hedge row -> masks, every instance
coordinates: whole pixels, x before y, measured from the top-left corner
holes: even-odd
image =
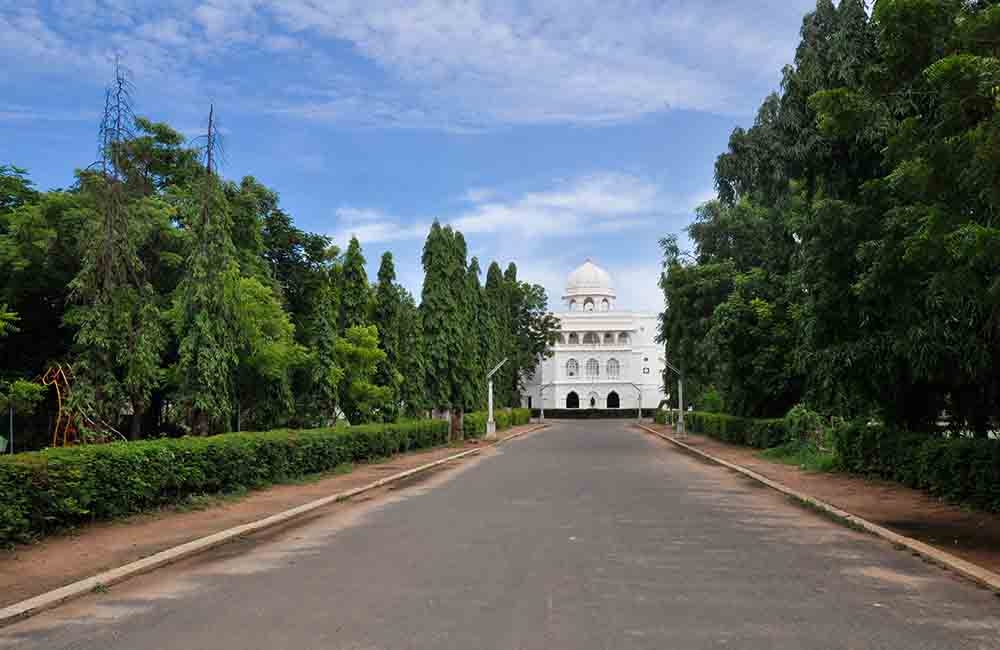
[[[28,540],[54,530],[91,521],[119,517],[184,500],[188,496],[232,491],[330,470],[344,463],[362,462],[400,452],[443,444],[448,440],[448,422],[433,420],[387,423],[331,429],[299,430],[279,430],[257,433],[233,433],[201,438],[191,437],[82,446],[25,453],[0,458],[0,544]]]
[[[704,434],[726,442],[764,449],[781,445],[789,441],[792,437],[785,420],[781,418],[771,419],[746,418],[722,414],[695,411],[685,413],[685,423],[688,432]],[[675,425],[677,418],[677,411],[660,411],[655,418],[657,422],[663,424],[670,423]]]
[[[498,409],[494,411],[494,415],[497,431],[505,430],[513,426],[517,426],[529,423],[531,416],[531,410],[519,408],[510,410],[504,409]],[[488,418],[488,412],[484,411],[465,413],[463,420],[463,431],[467,437],[478,437],[485,435]]]
[[[637,408],[604,409],[592,408],[569,409],[563,408],[545,408],[545,417],[549,419],[637,419],[639,415]],[[642,408],[643,417],[654,417],[658,411],[654,408]],[[532,417],[539,417],[541,413],[536,407],[532,412]]]
[[[871,425],[861,422],[851,422],[837,427],[833,433],[838,460],[842,470],[894,480],[914,488],[925,490],[937,496],[995,512],[1000,512],[1000,439],[947,438],[935,435],[899,432],[880,425]]]

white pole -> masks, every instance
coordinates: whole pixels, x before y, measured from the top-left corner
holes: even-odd
[[[489,439],[495,438],[496,428],[494,416],[493,399],[493,383],[492,376],[508,361],[505,357],[501,362],[494,367],[487,375],[488,385],[488,416],[486,436]]]
[[[684,410],[683,391],[683,378],[681,374],[678,380],[679,413],[678,430],[679,434],[684,434],[685,432]]]
[[[493,391],[493,381],[491,378],[488,382],[488,417],[486,433],[487,433],[487,437],[491,437],[495,435],[496,431],[496,426],[494,418]]]

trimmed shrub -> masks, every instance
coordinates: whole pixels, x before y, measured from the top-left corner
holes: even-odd
[[[512,418],[511,422],[512,426],[521,426],[529,423],[532,415],[531,409],[525,408],[516,408],[511,411]]]
[[[502,431],[512,427],[530,423],[531,409],[518,409],[495,409],[494,415],[497,431]],[[488,411],[477,411],[464,414],[463,429],[466,437],[478,438],[485,435],[488,418]]]
[[[688,431],[707,435],[725,442],[765,449],[781,445],[791,440],[791,435],[784,419],[763,419],[745,418],[723,414],[693,411],[685,413],[685,420]],[[676,425],[677,415],[675,411],[663,412],[662,423]]]
[[[608,409],[586,408],[574,409],[554,408],[545,408],[545,415],[547,419],[635,419],[639,416],[637,409],[633,408]],[[654,417],[659,410],[655,408],[642,408],[643,417]],[[530,414],[534,417],[540,417],[540,409],[533,408]]]
[[[1000,439],[950,438],[935,434],[925,434],[895,431],[884,426],[855,421],[839,425],[832,431],[840,468],[850,472],[893,480],[949,500],[965,503],[991,512],[1000,512]]]
[[[81,446],[24,453],[0,458],[0,544],[29,540],[61,528],[98,520],[109,519],[179,502],[192,495],[234,491],[334,469],[344,463],[363,462],[401,452],[446,443],[449,423],[435,419],[331,429],[279,430],[257,433],[232,433],[202,438],[191,437]]]

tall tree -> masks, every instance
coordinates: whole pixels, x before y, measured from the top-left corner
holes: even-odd
[[[509,330],[509,347],[508,351],[509,361],[501,371],[505,386],[503,402],[509,406],[519,406],[520,397],[519,393],[520,373],[517,336],[515,332],[517,328],[516,322],[520,311],[520,305],[522,297],[520,290],[516,264],[510,261],[504,272],[504,292],[506,300],[505,305]]]
[[[492,350],[488,349],[490,321],[480,280],[481,272],[478,259],[473,256],[468,267],[465,303],[469,312],[468,318],[469,322],[468,331],[470,335],[467,342],[469,352],[468,363],[471,400],[467,408],[474,409],[486,406],[486,386],[485,375],[491,368],[486,365]]]
[[[341,407],[347,419],[353,424],[373,421],[381,416],[381,411],[391,398],[391,388],[377,385],[374,381],[378,366],[385,358],[385,354],[378,346],[378,329],[373,325],[351,327],[337,340],[335,348],[338,364],[344,373],[340,393]]]
[[[392,254],[388,251],[383,254],[378,272],[378,281],[375,292],[373,320],[379,331],[379,348],[385,352],[385,357],[379,364],[375,382],[389,390],[390,397],[383,411],[383,417],[388,421],[394,421],[399,415],[400,387],[403,381],[401,371],[401,360],[402,310],[401,295],[395,282],[396,276]]]
[[[510,357],[513,351],[513,344],[510,307],[508,293],[503,274],[498,263],[493,261],[488,268],[484,292],[484,309],[486,313],[486,322],[483,334],[487,355],[487,365],[491,369],[504,359]],[[498,406],[505,407],[511,406],[510,399],[509,362],[496,373],[494,381],[495,401]]]
[[[543,287],[519,281],[517,277],[517,266],[511,262],[504,273],[504,282],[510,317],[510,338],[509,365],[507,404],[519,407],[525,383],[532,378],[540,359],[551,355],[551,347],[559,332],[559,321],[548,311],[546,294]]]
[[[317,293],[312,318],[311,336],[308,341],[312,356],[305,385],[309,399],[299,401],[300,407],[308,410],[321,425],[330,425],[336,421],[340,395],[340,388],[344,375],[337,352],[339,310],[336,287],[329,279]]]
[[[402,287],[397,285],[396,289],[399,295],[400,315],[399,347],[400,356],[397,368],[401,376],[400,397],[405,414],[409,416],[421,415],[429,406],[426,389],[427,376],[425,346],[421,311],[417,306],[412,296]]]
[[[140,251],[152,231],[150,224],[156,220],[150,213],[164,209],[157,200],[144,198],[130,185],[127,170],[127,150],[135,134],[135,117],[132,110],[131,85],[123,68],[116,64],[114,81],[107,90],[100,145],[101,161],[99,172],[81,174],[83,192],[93,201],[98,217],[88,225],[80,271],[70,284],[72,300],[79,305],[67,313],[67,322],[76,327],[75,341],[78,351],[77,377],[85,384],[77,387],[76,395],[90,394],[94,411],[90,416],[106,427],[114,427],[125,403],[132,409],[131,435],[138,438],[142,414],[147,407],[151,393],[161,379],[161,356],[165,341],[157,297],[140,256]]]
[[[352,327],[366,325],[370,323],[371,295],[371,290],[365,268],[366,261],[362,253],[361,246],[356,237],[352,237],[344,257],[341,276],[340,317],[340,328],[342,332]]]
[[[229,230],[228,206],[214,166],[217,143],[215,137],[214,112],[210,111],[205,146],[205,168],[196,191],[187,196],[183,204],[192,233],[191,249],[185,266],[186,272],[175,294],[171,314],[176,334],[180,340],[177,370],[180,397],[187,406],[191,428],[197,434],[206,435],[228,423],[233,410],[234,375],[238,361],[239,342],[236,330],[240,276],[236,254]]]
[[[467,369],[462,365],[466,355],[467,325],[465,311],[462,301],[466,292],[466,269],[464,255],[450,226],[443,227],[435,220],[425,243],[421,260],[425,272],[420,309],[425,344],[427,397],[432,408],[440,411],[455,410],[460,414],[466,404],[469,391],[467,383]]]

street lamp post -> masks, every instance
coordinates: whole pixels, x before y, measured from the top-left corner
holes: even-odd
[[[492,439],[496,437],[496,425],[494,417],[493,392],[493,382],[492,377],[506,362],[508,358],[505,358],[487,374],[488,388],[488,417],[486,433],[487,439]]]
[[[678,404],[679,408],[678,427],[678,433],[685,434],[684,412],[683,389],[683,372],[665,359],[661,358],[661,359],[668,369],[674,372],[678,377]]]
[[[638,414],[637,420],[640,424],[642,420],[642,391],[641,387],[634,383],[628,382],[637,390],[638,398]]]
[[[545,416],[544,413],[544,390],[547,388],[553,387],[555,383],[551,383],[540,386],[539,391],[539,402],[540,412],[539,421],[544,421]]]

